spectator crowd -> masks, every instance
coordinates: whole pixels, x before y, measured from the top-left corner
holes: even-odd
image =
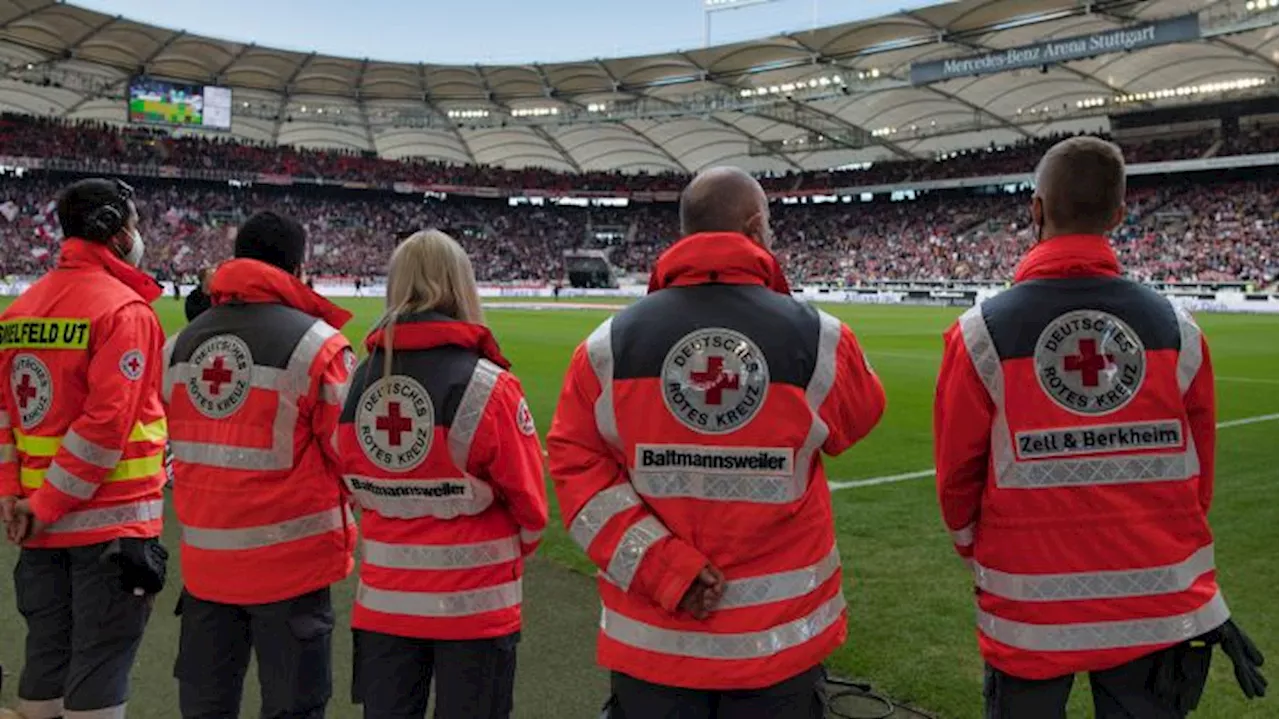
[[[485,281],[560,281],[565,250],[600,249],[624,272],[646,272],[659,252],[678,237],[678,218],[674,204],[634,204],[626,208],[512,205],[506,201],[450,197],[442,201],[367,191],[300,192],[260,187],[239,189],[213,183],[153,181],[138,185],[136,197],[147,247],[146,267],[162,278],[187,277],[230,256],[235,226],[255,210],[272,208],[300,219],[312,243],[307,266],[310,274],[348,277],[381,275],[398,234],[434,226],[457,237],[474,259],[478,276]],[[879,280],[1010,279],[1018,258],[1034,241],[1025,193],[988,195],[929,193],[914,200],[811,204],[772,204],[777,254],[793,281],[852,283]],[[1273,179],[1223,182],[1180,182],[1130,191],[1127,221],[1113,236],[1122,263],[1132,275],[1148,281],[1245,281],[1265,285],[1277,279],[1277,181]],[[35,276],[51,265],[61,238],[51,204],[64,181],[31,174],[0,179],[0,274]]]

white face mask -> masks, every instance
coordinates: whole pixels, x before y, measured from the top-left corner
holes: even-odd
[[[139,231],[135,228],[130,233],[132,243],[129,251],[122,259],[132,266],[139,267],[142,260],[145,248],[144,242]]]

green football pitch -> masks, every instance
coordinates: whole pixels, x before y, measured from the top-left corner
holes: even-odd
[[[843,485],[833,494],[850,611],[850,639],[829,662],[833,674],[870,680],[880,691],[941,717],[980,717],[982,668],[974,639],[971,579],[953,552],[938,515],[931,475],[931,405],[943,331],[958,313],[954,309],[838,306],[827,308],[855,329],[886,387],[890,404],[882,422],[867,440],[842,457],[826,461],[830,479]],[[1196,717],[1274,717],[1278,714],[1277,651],[1277,423],[1278,334],[1276,317],[1204,315],[1199,318],[1211,344],[1218,383],[1220,431],[1216,498],[1212,512],[1220,584],[1238,622],[1250,632],[1267,656],[1266,673],[1274,691],[1265,701],[1245,703],[1222,653],[1215,657],[1212,678]],[[599,608],[589,575],[594,569],[563,531],[553,508],[552,526],[528,572],[515,716],[523,718],[570,719],[595,716],[607,690],[607,676],[594,666],[594,635]],[[548,428],[570,352],[607,315],[601,310],[559,311],[503,309],[489,311],[488,319],[525,388],[541,432]],[[175,717],[176,689],[171,673],[179,626],[172,612],[180,579],[177,574],[159,600],[135,671],[131,718]],[[0,659],[7,672],[0,704],[13,700],[24,632],[8,582],[0,582]],[[350,638],[345,623],[354,584],[348,579],[334,594],[341,614],[335,645],[335,696],[329,716],[342,718],[360,716],[349,702]],[[374,299],[344,302],[356,315],[345,331],[357,341],[376,318],[381,304]],[[167,297],[156,304],[168,333],[182,327],[181,304]],[[1078,682],[1070,716],[1088,717],[1087,682]],[[257,715],[256,684],[246,686],[245,716]],[[0,548],[0,566],[12,566],[17,552],[7,544]],[[168,522],[167,544],[177,552],[176,523]]]

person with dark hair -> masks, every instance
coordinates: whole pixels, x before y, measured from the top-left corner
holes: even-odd
[[[17,716],[31,719],[86,716],[123,717],[129,692],[129,674],[157,593],[164,584],[166,552],[161,545],[166,425],[160,394],[163,333],[151,303],[163,293],[158,283],[138,269],[144,250],[131,188],[119,180],[89,179],[73,183],[58,197],[57,212],[64,236],[57,264],[0,314],[0,514],[9,540],[22,546],[14,576],[16,601],[27,624],[26,655],[18,685]]]
[[[1221,644],[1247,697],[1262,696],[1266,687],[1259,651],[1234,622],[1218,585],[1208,514],[1214,492],[1215,422],[1214,380],[1208,344],[1189,311],[1155,291],[1126,278],[1106,235],[1121,225],[1127,172],[1120,148],[1097,138],[1077,137],[1053,145],[1038,165],[1030,212],[1039,242],[1021,259],[1011,288],[967,310],[946,334],[935,405],[935,461],[941,514],[958,553],[974,571],[979,647],[987,668],[983,693],[987,718],[1064,717],[1076,673],[1089,673],[1096,718],[1179,719],[1196,707],[1208,676],[1212,645]]]
[[[257,653],[264,718],[322,718],[332,690],[331,635],[335,623],[329,587],[352,571],[355,528],[341,485],[338,456],[331,440],[337,426],[356,356],[339,329],[352,315],[307,288],[300,279],[306,248],[306,233],[296,221],[274,212],[259,212],[242,224],[234,243],[235,258],[219,266],[208,283],[212,308],[197,316],[168,346],[163,391],[171,419],[175,507],[183,528],[181,559],[185,587],[180,599],[181,633],[176,669],[181,716],[191,719],[237,715],[250,652]]]

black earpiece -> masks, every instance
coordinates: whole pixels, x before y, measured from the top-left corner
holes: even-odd
[[[93,241],[102,242],[107,240],[122,230],[126,223],[126,212],[127,204],[134,192],[133,187],[116,178],[117,199],[92,211],[85,217],[85,230],[86,238]]]

